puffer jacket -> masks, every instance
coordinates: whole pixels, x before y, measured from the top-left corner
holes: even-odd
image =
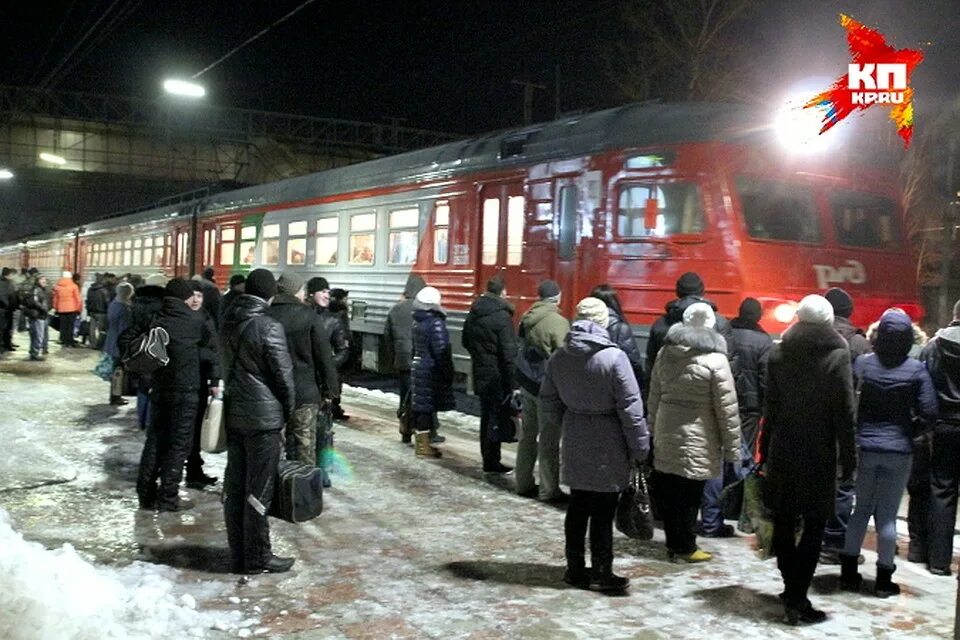
[[[735,378],[738,403],[741,416],[748,414],[759,414],[762,410],[766,384],[768,355],[773,343],[772,339],[758,324],[735,318],[731,322],[733,341],[731,358],[737,362]]]
[[[138,287],[132,300],[131,307],[130,322],[127,330],[121,333],[118,339],[119,352],[121,356],[128,351],[130,344],[149,329],[150,325],[162,308],[165,291],[163,287],[152,285]]]
[[[682,322],[683,314],[687,307],[699,301],[710,305],[714,312],[716,320],[715,329],[725,340],[728,350],[732,347],[732,332],[729,321],[717,312],[717,307],[714,302],[697,296],[688,296],[670,301],[665,307],[665,314],[656,320],[652,326],[646,348],[646,371],[650,377],[660,350],[665,344],[668,331],[674,325]]]
[[[161,311],[152,324],[164,328],[169,336],[169,342],[166,348],[170,363],[152,373],[152,391],[162,394],[196,392],[205,387],[216,386],[219,382],[219,367],[216,363],[216,334],[213,322],[205,312],[191,310],[183,300],[173,297],[165,297]]]
[[[278,294],[273,298],[267,314],[283,326],[293,366],[293,373],[296,392],[296,405],[320,404],[322,397],[331,399],[339,396],[339,385],[337,369],[329,339],[318,316],[306,305],[294,296],[287,294]]]
[[[848,345],[852,363],[860,356],[871,352],[872,347],[865,335],[863,331],[853,325],[848,319],[841,316],[835,316],[834,320],[833,327],[844,339]]]
[[[464,322],[462,334],[462,342],[465,349],[470,353],[472,366],[474,388],[479,395],[505,396],[514,389],[514,363],[517,351],[516,335],[512,323],[514,308],[508,301],[498,296],[486,293],[475,300],[470,309]]]
[[[35,278],[27,290],[27,294],[21,298],[23,308],[27,317],[31,319],[47,319],[51,308],[51,295],[48,289],[40,286]]]
[[[54,309],[58,314],[73,313],[79,313],[83,308],[82,300],[79,288],[72,278],[61,278],[55,287],[53,293],[53,305]]]
[[[633,463],[643,461],[649,452],[649,438],[639,388],[626,354],[612,343],[605,329],[590,321],[580,320],[574,322],[563,346],[555,352],[548,362],[546,376],[540,390],[540,406],[546,421],[562,425],[561,474],[562,482],[574,489],[601,492],[620,492],[628,486]]]
[[[454,373],[450,341],[444,311],[434,308],[415,308],[413,315],[413,346],[414,352],[411,374],[413,411],[419,413],[429,413],[455,409],[455,400],[452,388]]]
[[[960,321],[955,320],[941,330],[929,341],[920,354],[920,359],[926,366],[930,374],[937,394],[940,420],[960,425]]]
[[[296,395],[291,357],[288,351],[286,337],[282,325],[267,315],[268,306],[265,300],[245,293],[238,297],[225,312],[221,342],[223,379],[225,384],[224,405],[226,429],[240,432],[282,430],[295,409]]]
[[[874,353],[858,357],[853,366],[854,385],[860,389],[857,432],[857,445],[861,450],[884,453],[912,454],[913,450],[913,420],[914,414],[931,428],[937,417],[937,404],[936,393],[927,370],[921,362],[908,357],[913,341],[913,327],[908,315],[897,313],[885,313],[881,319],[874,345]]]
[[[643,357],[635,339],[631,325],[614,309],[608,307],[609,321],[607,328],[610,338],[628,357],[639,383],[643,378]]]
[[[566,337],[570,330],[570,322],[561,315],[555,302],[544,300],[540,300],[532,305],[530,309],[520,318],[520,333],[529,345],[536,347],[549,356],[565,344]]]
[[[413,354],[412,334],[413,326],[413,303],[417,293],[426,286],[423,278],[415,274],[411,274],[408,278],[403,294],[404,299],[392,307],[388,314],[384,330],[384,338],[388,351],[392,356],[393,367],[398,372],[405,372],[411,370]]]
[[[324,308],[315,305],[314,310],[319,317],[325,333],[328,337],[336,365],[339,371],[348,363],[350,356],[349,333],[349,326],[344,324],[340,315],[328,307]]]
[[[727,357],[727,344],[723,337],[713,329],[688,327],[680,323],[671,326],[667,333],[665,346],[661,349],[653,369],[649,394],[650,426],[654,441],[654,466],[658,471],[694,480],[707,480],[720,476],[723,461],[736,462],[740,460],[740,419],[734,380]]]
[[[119,361],[122,355],[118,346],[119,340],[119,336],[125,332],[130,325],[131,319],[131,309],[129,305],[124,303],[117,299],[113,299],[107,309],[107,328],[103,351],[112,357],[115,361]]]

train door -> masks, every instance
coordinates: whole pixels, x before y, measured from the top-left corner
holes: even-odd
[[[578,241],[579,235],[578,225],[580,202],[580,192],[575,178],[556,179],[555,186],[554,202],[555,256],[553,277],[564,294],[561,299],[562,308],[570,314],[579,297],[578,284],[580,249]]]
[[[495,275],[501,275],[507,283],[507,293],[515,302],[519,302],[520,292],[527,290],[522,280],[523,245],[525,220],[525,206],[523,192],[523,182],[514,182],[484,185],[480,192],[480,265],[478,271],[478,289],[485,291],[486,282]]]
[[[206,222],[201,225],[201,231],[199,252],[202,259],[202,263],[197,270],[199,271],[208,267],[215,268],[217,264],[216,255],[218,246],[217,237],[217,225],[212,222]]]
[[[190,252],[191,246],[189,225],[177,225],[174,229],[174,258],[173,263],[174,277],[190,278],[190,272],[191,259]]]

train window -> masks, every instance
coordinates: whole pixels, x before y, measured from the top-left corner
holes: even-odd
[[[673,182],[656,184],[630,184],[622,187],[620,193],[617,229],[619,237],[644,238],[658,238],[681,234],[697,234],[704,230],[705,222],[698,185],[691,183]],[[651,207],[654,201],[657,208]],[[651,216],[651,212],[655,212],[655,217]]]
[[[280,233],[280,224],[263,225],[263,234],[262,263],[266,265],[279,265],[280,243],[279,237]]]
[[[177,235],[178,248],[177,246],[178,256],[178,260],[179,266],[185,267],[188,266],[190,259],[189,253],[190,239],[189,232],[182,231]]]
[[[133,245],[132,266],[141,266],[142,248],[142,239],[135,239]]]
[[[481,260],[483,265],[494,265],[497,263],[499,239],[500,205],[499,198],[484,199],[483,208],[482,231],[482,243]]]
[[[897,217],[897,208],[893,201],[884,197],[852,191],[836,191],[831,193],[829,198],[837,242],[842,245],[871,248],[895,248],[900,246],[900,232]]]
[[[627,169],[647,169],[671,166],[676,161],[676,153],[671,151],[658,153],[633,156],[627,158],[625,165]]]
[[[304,265],[306,260],[306,245],[307,221],[296,221],[288,224],[288,234],[286,248],[286,265]]]
[[[450,211],[449,204],[444,203],[436,205],[434,219],[434,234],[433,259],[435,264],[447,264],[449,256],[449,215]]]
[[[220,227],[219,264],[222,266],[232,266],[234,263],[236,244],[236,227]]]
[[[743,177],[738,177],[736,182],[748,234],[754,238],[798,242],[815,243],[822,239],[816,206],[812,190],[802,185]]]
[[[241,233],[240,254],[243,265],[251,265],[255,263],[256,259],[256,237],[257,231],[256,226],[242,226]]]
[[[559,191],[559,207],[558,256],[559,260],[571,260],[574,256],[576,240],[576,230],[578,199],[578,189],[574,186],[562,186]]]
[[[507,259],[506,261],[508,265],[520,265],[522,261],[524,218],[524,196],[511,196],[508,198],[507,237]]]
[[[418,246],[419,214],[419,208],[391,211],[389,215],[389,223],[390,231],[388,241],[389,248],[388,259],[389,264],[412,264],[416,262]]]
[[[374,264],[375,243],[376,213],[357,214],[350,217],[350,246],[349,263],[357,265],[370,265]]]
[[[325,217],[317,220],[316,225],[316,244],[315,265],[337,264],[338,252],[338,241],[339,221],[339,217]]]

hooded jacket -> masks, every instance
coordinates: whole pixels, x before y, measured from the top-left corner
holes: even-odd
[[[92,315],[101,314],[107,314],[109,302],[110,304],[109,294],[102,279],[97,279],[89,288],[87,292],[85,305],[87,313]]]
[[[749,414],[758,414],[762,411],[767,375],[767,362],[769,351],[773,344],[771,337],[756,323],[734,318],[731,322],[731,331],[733,339],[731,360],[735,360],[737,364],[735,376],[738,403],[741,415]]]
[[[665,343],[668,330],[674,325],[682,322],[683,314],[687,307],[699,301],[710,305],[715,314],[715,329],[724,339],[728,348],[732,346],[732,335],[729,322],[717,312],[717,307],[715,303],[699,296],[687,296],[670,301],[665,307],[666,313],[655,321],[651,328],[646,348],[646,369],[649,377],[655,364],[656,359],[660,350]]]
[[[926,366],[937,394],[940,420],[960,425],[960,321],[955,320],[942,329],[929,341],[920,354],[920,359]]]
[[[799,322],[786,331],[781,342],[771,348],[768,363],[768,380],[764,411],[765,423],[762,444],[766,467],[764,501],[771,510],[788,514],[814,514],[826,520],[834,515],[838,459],[843,472],[851,475],[856,467],[854,397],[849,350],[845,340],[829,325]]]
[[[75,313],[79,313],[83,308],[82,301],[79,288],[72,278],[61,278],[55,287],[53,293],[53,308],[58,314]]]
[[[416,274],[411,274],[408,278],[403,294],[404,299],[393,306],[388,314],[384,330],[384,338],[388,351],[392,356],[392,361],[394,369],[399,372],[411,371],[413,355],[412,333],[413,327],[413,303],[417,293],[427,285],[422,277]]]
[[[931,428],[937,417],[937,397],[930,377],[923,363],[908,357],[913,341],[913,324],[905,314],[887,313],[881,318],[874,345],[874,353],[861,356],[854,363],[853,372],[855,385],[860,391],[858,410],[857,443],[860,450],[908,455],[913,452],[913,415],[918,417]]]
[[[504,396],[514,389],[514,362],[517,351],[516,335],[512,323],[514,308],[508,301],[499,296],[485,293],[474,301],[465,319],[462,332],[462,343],[471,356],[474,388],[479,395],[497,395]]]
[[[726,341],[713,329],[687,326],[680,323],[670,327],[652,373],[649,394],[650,427],[654,441],[654,466],[657,471],[694,480],[707,480],[720,476],[723,461],[736,462],[740,460],[740,421],[734,379],[728,362]]]
[[[167,365],[156,370],[152,375],[152,391],[162,394],[169,393],[195,393],[206,386],[216,386],[219,381],[219,368],[217,360],[216,333],[213,322],[205,312],[191,310],[184,301],[175,297],[164,297],[160,312],[152,324],[164,328],[170,338],[166,348],[169,361]]]
[[[331,398],[340,398],[340,382],[337,376],[337,364],[334,360],[329,338],[318,315],[296,297],[286,293],[278,293],[270,304],[267,314],[282,325],[287,338],[287,346],[293,366],[293,382],[297,392],[296,406],[300,407],[309,404],[320,404],[322,397]]]
[[[109,305],[107,309],[107,328],[103,351],[112,357],[115,361],[119,361],[122,355],[119,348],[119,337],[129,328],[131,320],[131,306],[118,299],[114,299]]]
[[[561,474],[562,482],[573,489],[602,492],[620,492],[628,486],[633,463],[645,460],[649,450],[649,438],[639,388],[626,354],[614,345],[604,328],[591,321],[579,320],[574,322],[563,346],[551,356],[540,392],[541,409],[547,421],[562,425]]]
[[[840,316],[835,316],[834,320],[833,327],[844,339],[847,343],[850,351],[851,362],[855,361],[859,356],[864,355],[871,352],[871,344],[867,339],[863,331],[853,325],[848,318]]]
[[[615,309],[608,307],[609,319],[607,330],[612,341],[627,354],[639,384],[642,380],[644,371],[643,364],[643,357],[635,339],[632,327]]]
[[[418,413],[430,413],[455,409],[455,401],[452,388],[454,373],[450,341],[444,312],[438,308],[416,308],[412,313],[413,329],[413,359],[411,375],[412,391],[412,410]]]

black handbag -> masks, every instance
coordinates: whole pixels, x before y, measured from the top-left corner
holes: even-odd
[[[644,466],[638,465],[632,470],[630,485],[620,494],[615,520],[616,528],[629,538],[640,540],[649,540],[653,538],[654,530],[648,479],[649,470]]]
[[[490,426],[488,433],[488,439],[493,442],[502,443],[513,443],[518,441],[521,423],[522,399],[519,390],[514,390],[503,399],[500,406],[496,422]]]
[[[52,314],[48,316],[48,327],[58,332],[60,329],[61,320],[59,315],[54,315]]]
[[[286,460],[279,463],[273,498],[268,515],[293,523],[305,522],[320,515],[323,509],[323,473],[319,468],[296,461]]]
[[[139,374],[147,374],[152,373],[167,365],[169,361],[166,347],[169,343],[169,336],[164,328],[157,326],[152,326],[149,330],[132,343],[122,360],[122,365],[127,371]]]

